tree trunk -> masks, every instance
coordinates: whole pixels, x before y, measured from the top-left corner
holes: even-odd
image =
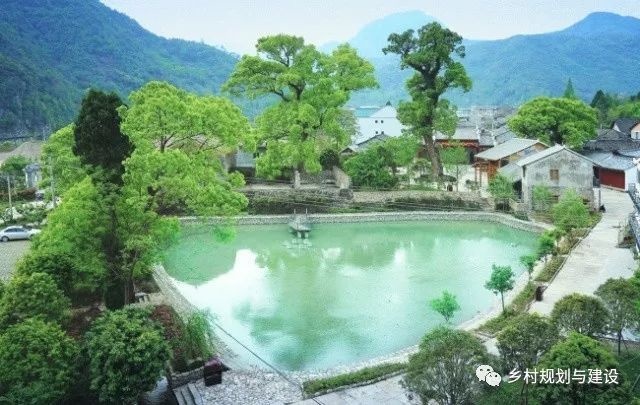
[[[436,150],[432,135],[425,135],[423,137],[426,147],[429,158],[431,162],[431,168],[434,179],[439,179],[442,175],[442,167],[439,155]]]
[[[617,334],[618,339],[617,346],[617,352],[619,356],[621,353],[621,348],[622,334],[622,330],[619,330]]]
[[[300,176],[300,171],[296,168],[295,170],[294,168],[293,184],[293,188],[296,189],[300,188],[301,183]]]
[[[504,295],[501,291],[501,295],[502,309],[503,314],[505,311],[504,296]]]
[[[124,279],[124,304],[125,306],[133,302],[134,300],[134,292],[133,277],[129,276],[128,275],[125,281]]]

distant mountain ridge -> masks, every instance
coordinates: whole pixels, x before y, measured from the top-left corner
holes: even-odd
[[[229,75],[238,60],[236,56],[210,46],[194,42],[162,38],[147,31],[132,19],[107,7],[97,0],[2,0],[0,7],[0,118],[0,136],[24,133],[38,133],[66,124],[74,117],[84,92],[90,87],[113,90],[126,97],[130,91],[150,80],[167,80],[192,91],[203,93],[215,93]]]
[[[588,102],[598,89],[624,94],[636,94],[640,88],[640,75],[633,66],[633,57],[640,48],[640,19],[603,12],[596,12],[561,31],[532,35],[519,35],[500,40],[465,40],[466,56],[462,61],[473,82],[473,89],[468,93],[452,92],[446,96],[460,106],[479,104],[517,105],[533,97],[540,95],[560,96],[570,77],[579,96]],[[349,42],[354,46],[374,64],[380,88],[356,93],[350,101],[350,105],[382,104],[389,100],[395,103],[408,97],[403,84],[412,72],[407,70],[400,71],[398,57],[382,56],[381,50],[387,42],[380,43],[381,28],[386,25],[383,18],[367,25]],[[416,26],[416,22],[421,22],[418,15],[422,14],[422,21],[429,22],[432,18],[418,11],[389,16],[393,20],[397,33]],[[375,44],[380,48],[379,56],[372,55],[370,46],[361,51],[359,43]],[[403,25],[401,19],[402,15],[410,15]],[[366,33],[372,31],[377,33],[368,39]]]
[[[0,137],[18,134],[43,134],[69,122],[74,118],[83,95],[90,86],[115,91],[124,97],[149,80],[166,80],[191,91],[202,93],[215,93],[229,76],[237,61],[237,55],[200,43],[162,38],[147,31],[132,19],[105,6],[97,0],[2,0],[0,9]],[[452,92],[446,96],[461,107],[477,104],[519,104],[537,95],[560,95],[570,77],[579,96],[588,101],[598,89],[625,94],[636,94],[640,89],[640,77],[634,58],[640,48],[640,19],[608,13],[595,13],[563,30],[539,35],[520,35],[496,41],[464,41],[467,51],[463,61],[474,84],[470,93]],[[380,88],[355,93],[349,105],[381,105],[388,101],[397,102],[408,97],[403,84],[412,72],[400,69],[397,57],[381,55],[388,34],[422,26],[434,19],[421,12],[411,11],[385,17],[364,27],[350,42],[375,65]],[[269,100],[244,103],[245,111],[254,113]],[[328,44],[319,48],[328,50],[336,44]]]

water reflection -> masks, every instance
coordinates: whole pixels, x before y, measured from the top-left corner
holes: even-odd
[[[210,309],[226,329],[266,359],[283,368],[293,370],[330,367],[339,364],[378,356],[416,343],[426,330],[441,321],[428,307],[427,301],[447,289],[458,295],[462,310],[456,321],[464,320],[496,303],[497,298],[483,288],[493,262],[513,265],[517,271],[518,256],[532,252],[536,236],[493,224],[477,223],[394,223],[390,224],[348,224],[315,226],[308,246],[294,246],[290,234],[281,226],[239,227],[237,238],[224,244],[199,233],[185,233],[180,242],[167,256],[166,266],[182,293],[196,306]]]

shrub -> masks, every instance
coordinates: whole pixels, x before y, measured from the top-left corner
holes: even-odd
[[[333,149],[326,149],[320,154],[319,160],[321,165],[324,170],[331,170],[335,166],[340,166],[340,157],[337,151]]]
[[[594,336],[603,333],[607,330],[609,315],[608,311],[602,302],[598,298],[575,293],[566,296],[561,299],[555,304],[551,314],[552,321],[557,325],[559,330],[565,334],[572,331],[589,336]]]
[[[553,256],[545,265],[543,269],[540,273],[536,278],[536,281],[547,282],[551,280],[555,275],[558,271],[564,262],[564,258],[559,256]]]
[[[70,303],[56,284],[54,279],[49,274],[41,273],[34,273],[29,275],[16,275],[7,285],[0,301],[0,326],[6,326],[23,321],[29,318],[36,317],[46,321],[61,323],[68,319]]]
[[[558,228],[566,232],[576,228],[582,228],[587,227],[591,224],[591,219],[587,208],[584,204],[581,197],[574,190],[568,190],[561,198],[559,202],[553,206],[552,213],[554,225]]]
[[[438,403],[450,403],[450,398],[456,398],[459,403],[471,403],[480,388],[475,372],[477,366],[485,363],[488,356],[486,349],[478,338],[468,332],[443,327],[439,327],[426,334],[420,344],[418,352],[410,357],[407,373],[403,381],[407,388],[418,395],[425,404],[433,400]]]
[[[211,325],[211,315],[207,312],[200,311],[191,314],[187,321],[185,326],[184,341],[187,356],[189,360],[201,358],[206,359],[212,356],[214,351],[214,341],[215,337]]]
[[[51,249],[33,249],[17,263],[16,274],[29,276],[34,273],[45,273],[53,277],[57,285],[65,294],[69,296],[73,295],[79,274],[73,259],[69,254]]]
[[[86,343],[89,360],[89,370],[91,381],[91,389],[98,394],[100,401],[107,402],[133,404],[140,393],[152,389],[155,385],[157,380],[162,374],[166,362],[170,355],[169,348],[163,337],[163,333],[159,325],[149,319],[149,311],[133,308],[119,310],[105,313],[102,317],[96,320],[86,336]]]
[[[544,233],[539,237],[538,241],[537,254],[541,258],[549,254],[554,252],[555,248],[555,239],[549,234]]]
[[[369,367],[353,372],[339,375],[327,378],[315,379],[303,382],[303,390],[306,395],[312,395],[317,393],[335,389],[355,384],[367,382],[374,380],[405,370],[408,365],[400,363],[388,363]]]
[[[47,323],[39,319],[30,319],[10,327],[0,336],[0,397],[4,397],[10,404],[36,404],[59,403],[66,395],[75,377],[76,371],[75,367],[78,349],[74,341],[64,333],[58,325]]]

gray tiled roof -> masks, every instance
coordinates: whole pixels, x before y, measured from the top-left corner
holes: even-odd
[[[615,119],[614,126],[618,127],[620,131],[626,134],[630,134],[630,132],[633,127],[640,122],[640,118],[630,118],[626,117],[628,118],[620,118],[616,120]]]
[[[585,156],[596,162],[600,166],[604,168],[615,170],[626,170],[634,166],[633,157],[629,156],[623,156],[615,153],[609,152],[603,152],[600,151],[596,152],[591,152],[585,153]]]
[[[476,155],[477,158],[487,160],[499,160],[514,154],[530,147],[540,142],[537,140],[518,138],[514,138]]]

